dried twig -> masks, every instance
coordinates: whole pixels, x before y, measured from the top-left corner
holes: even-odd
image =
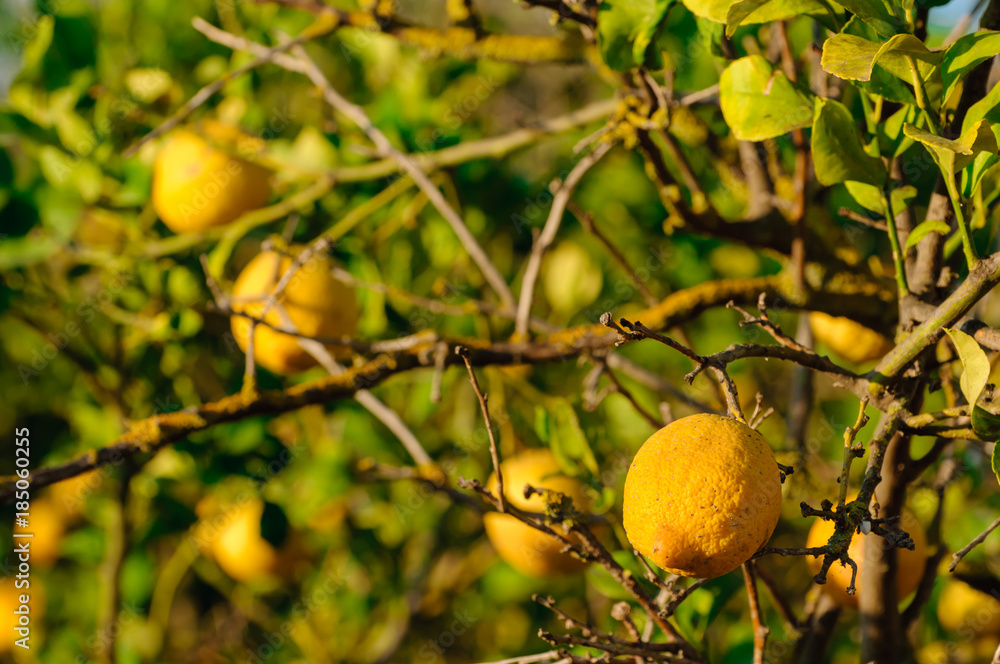
[[[783,346],[804,352],[812,352],[811,349],[799,343],[793,338],[783,332],[781,328],[769,318],[766,306],[766,294],[761,292],[757,305],[759,312],[759,317],[755,318],[745,310],[732,302],[728,303],[727,307],[735,310],[744,316],[744,320],[739,323],[740,327],[755,325],[767,330],[776,341]]]
[[[336,23],[325,19],[319,19],[295,38],[264,50],[253,60],[225,74],[203,87],[169,118],[123,151],[122,156],[126,158],[133,156],[143,144],[160,136],[181,123],[189,117],[191,113],[210,99],[212,95],[224,88],[230,81],[268,62],[275,62],[281,54],[305,42],[327,34],[336,28]],[[193,22],[197,29],[209,24],[196,17]]]
[[[497,479],[497,510],[502,513],[506,512],[506,499],[504,489],[503,477],[497,444],[491,418],[488,407],[488,396],[482,392],[472,366],[468,350],[459,346],[455,351],[463,360],[468,372],[470,382],[478,398],[490,442],[490,452]]]
[[[333,86],[301,46],[293,46],[292,50],[301,65],[301,71],[318,87],[327,103],[346,116],[367,134],[381,155],[391,158],[411,177],[428,199],[447,221],[506,308],[513,310],[515,306],[513,295],[502,276],[459,216],[447,201],[444,196],[412,158],[395,148],[389,140],[371,121],[363,109],[344,98]]]
[[[766,570],[763,566],[756,565],[755,570],[757,577],[763,582],[769,593],[775,606],[788,626],[789,629],[796,632],[800,630],[802,626],[796,615],[794,610],[785,594],[781,591],[773,577]]]
[[[997,527],[1000,527],[1000,517],[993,522],[982,532],[978,535],[967,545],[955,553],[949,566],[949,572],[954,572],[961,560],[977,546],[983,542]]]
[[[515,320],[515,333],[522,338],[527,334],[530,314],[534,293],[535,284],[540,271],[543,254],[556,238],[569,198],[588,170],[610,151],[612,144],[608,142],[601,142],[595,147],[594,151],[579,160],[563,182],[554,187],[554,194],[550,211],[542,230],[535,239],[525,270]]]
[[[597,226],[592,215],[570,199],[567,204],[567,208],[580,222],[581,226],[602,243],[611,256],[628,277],[642,295],[648,306],[654,306],[658,300],[646,284],[646,280],[641,279],[622,253]]]
[[[635,397],[620,381],[608,365],[606,358],[600,356],[595,354],[593,358],[597,366],[599,366],[612,385],[613,390],[630,402],[633,407],[653,428],[658,430],[664,426],[664,422],[660,420],[650,413],[637,401]]]
[[[863,445],[855,445],[854,441],[859,431],[869,421],[865,411],[869,401],[867,397],[860,400],[858,417],[854,425],[847,428],[843,436],[844,444],[842,471],[839,479],[840,489],[838,504],[843,507],[847,496],[850,468],[854,459],[863,456],[864,452]]]
[[[753,664],[764,664],[766,640],[770,630],[763,621],[761,606],[756,584],[756,573],[754,560],[743,563],[742,568],[749,603],[751,619],[754,630],[754,641]]]

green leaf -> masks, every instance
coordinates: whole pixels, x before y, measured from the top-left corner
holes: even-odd
[[[966,166],[962,171],[961,194],[967,198],[972,198],[976,192],[982,180],[989,171],[1000,162],[1000,158],[996,155],[987,152],[983,152],[976,155],[971,163]]]
[[[758,55],[751,55],[732,62],[723,72],[720,78],[720,103],[723,116],[736,138],[741,140],[758,141],[782,135],[792,130],[809,126],[812,119],[812,106],[808,97],[792,84],[782,72],[775,70],[766,59]]]
[[[774,21],[791,19],[811,12],[826,11],[824,5],[817,0],[739,0],[729,6],[725,19],[727,36],[731,36],[740,25],[769,23]]]
[[[957,140],[946,139],[909,124],[904,124],[904,134],[924,144],[946,177],[950,176],[973,161],[974,155],[981,152],[995,154],[998,150],[997,140],[987,121],[984,118],[971,127]]]
[[[967,112],[962,125],[962,134],[966,133],[970,128],[983,119],[988,120],[996,135],[997,131],[996,125],[1000,124],[1000,86],[994,85],[992,89],[981,99],[972,105]]]
[[[733,0],[681,0],[685,7],[697,16],[709,19],[715,22],[726,24],[729,7],[733,4]]]
[[[887,174],[881,160],[871,157],[866,153],[854,118],[848,109],[841,103],[828,99],[817,99],[815,109],[811,142],[811,148],[817,180],[827,186],[850,180],[859,181],[880,187],[885,183]]]
[[[1000,53],[1000,32],[990,31],[980,31],[964,36],[951,45],[945,52],[941,60],[941,74],[943,87],[942,100],[948,100],[966,73],[980,63]]]
[[[990,372],[990,363],[985,353],[979,345],[972,337],[958,329],[947,329],[946,331],[957,351],[963,367],[963,371],[960,381],[961,391],[970,405],[975,405],[988,380]]]
[[[821,63],[824,70],[843,79],[863,81],[870,81],[876,63],[894,75],[909,82],[913,79],[907,57],[911,57],[918,61],[918,69],[923,79],[928,76],[941,55],[930,51],[921,41],[912,35],[906,34],[896,35],[884,43],[880,44],[852,34],[840,33],[824,41]]]
[[[581,466],[595,475],[599,472],[596,460],[584,433],[580,426],[575,410],[566,398],[552,398],[546,403],[550,417],[550,448],[564,470],[574,475],[582,473]]]
[[[939,220],[925,220],[912,230],[907,239],[905,247],[907,249],[917,245],[922,239],[932,232],[943,235],[947,235],[950,230],[949,226],[946,222]]]
[[[903,126],[907,123],[914,124],[917,120],[917,108],[911,104],[904,106],[878,125],[877,130],[879,134],[881,150],[882,154],[890,155],[897,157],[902,154],[913,145],[914,141],[903,134]]]
[[[627,71],[638,65],[653,64],[658,54],[652,53],[650,46],[673,0],[603,0],[598,11],[598,38],[601,57],[608,66],[618,71]]]
[[[971,424],[973,429],[978,436],[984,440],[995,442],[1000,439],[1000,415],[995,414],[977,405],[972,409]],[[995,474],[998,469],[997,464],[999,459],[995,448],[992,459],[992,464]]]
[[[867,209],[886,216],[882,201],[882,188],[875,185],[849,180],[844,182],[848,191],[858,204]],[[917,191],[915,187],[908,185],[892,190],[892,209],[897,212],[908,205],[910,200],[916,197]]]
[[[882,0],[837,0],[839,4],[866,23],[883,37],[891,37],[906,30],[905,22],[893,14]]]
[[[702,587],[693,592],[676,610],[675,617],[684,635],[695,641],[702,641],[707,629],[722,611],[725,606],[744,585],[739,573],[730,573],[712,580]]]
[[[989,93],[970,107],[963,121],[961,133],[965,134],[982,121],[986,121],[996,137],[1000,128],[1000,86],[995,85]],[[988,153],[980,153],[974,157],[973,161],[963,169],[962,178],[962,194],[969,199],[975,194],[984,176],[997,164],[998,160],[996,156]]]

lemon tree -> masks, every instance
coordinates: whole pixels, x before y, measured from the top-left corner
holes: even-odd
[[[836,662],[989,661],[996,650],[997,520],[999,308],[1000,92],[992,66],[1000,52],[1000,0],[969,7],[944,0],[624,0],[231,2],[227,1],[0,2],[0,432],[0,501],[10,537],[0,537],[0,657],[6,662],[497,662]]]

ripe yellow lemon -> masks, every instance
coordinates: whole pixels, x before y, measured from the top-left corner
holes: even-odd
[[[837,354],[854,363],[859,364],[878,359],[885,355],[893,346],[892,342],[881,334],[845,317],[835,317],[822,312],[811,312],[808,317],[816,340],[824,344]]]
[[[209,551],[221,568],[230,576],[239,581],[248,581],[272,573],[275,569],[278,558],[278,552],[261,534],[261,519],[264,509],[264,503],[255,497],[221,509],[200,533],[202,539],[209,541]]]
[[[547,300],[554,310],[565,315],[571,315],[590,304],[600,295],[603,285],[602,271],[583,247],[571,241],[564,241],[555,247],[544,256],[541,272],[542,287]]]
[[[926,535],[923,528],[912,513],[904,509],[899,526],[912,536],[915,546],[914,550],[897,549],[897,577],[898,597],[900,601],[916,589],[924,569],[926,558]],[[845,590],[851,582],[852,568],[835,561],[828,570],[826,583],[822,589],[842,606],[856,608],[858,604],[858,593],[849,596]],[[867,538],[874,538],[879,542],[886,542],[878,535],[871,534],[865,535],[855,534],[848,550],[848,555],[859,566],[855,585],[859,590],[862,586],[862,578],[866,567],[865,544]],[[806,547],[811,548],[826,545],[835,528],[834,522],[817,519],[811,528],[807,538]],[[806,560],[813,574],[819,573],[823,558],[807,556]]]
[[[80,516],[89,499],[101,490],[104,478],[102,474],[94,470],[57,483],[49,487],[46,497],[58,511],[66,522],[72,522]]]
[[[215,121],[205,120],[195,130],[181,129],[174,131],[160,150],[154,162],[152,192],[153,206],[161,220],[175,233],[191,233],[231,222],[247,211],[263,206],[270,196],[269,170],[244,158],[262,148],[262,142],[246,135],[235,128]]]
[[[780,474],[774,455],[764,438],[745,424],[734,419],[711,414],[697,414],[677,420],[653,434],[638,451],[627,474],[624,491],[623,524],[629,540],[636,549],[663,569],[683,576],[713,578],[730,572],[745,562],[768,541],[778,521],[781,501]]]
[[[30,553],[30,561],[33,566],[48,567],[58,559],[65,530],[65,525],[61,511],[48,496],[31,501],[26,527],[14,526],[14,533],[32,533],[32,538],[19,538],[15,541],[29,541]]]
[[[938,599],[937,614],[939,622],[946,631],[958,633],[960,637],[975,635],[1000,635],[1000,601],[989,594],[976,589],[959,580],[948,580]]]
[[[313,254],[291,277],[282,294],[264,317],[267,322],[279,328],[291,329],[293,324],[299,333],[311,337],[339,338],[352,336],[356,333],[359,314],[358,304],[353,290],[332,276],[333,260],[325,255]],[[275,286],[292,264],[292,258],[271,251],[259,253],[242,271],[233,286],[232,310],[259,317]],[[257,363],[275,373],[287,375],[316,366],[317,362],[299,343],[297,337],[277,331],[264,325],[256,325],[254,336],[254,358]],[[233,316],[231,320],[232,333],[239,347],[246,353],[250,321],[243,316]],[[342,358],[350,354],[349,346],[327,346],[333,357]]]
[[[17,580],[14,575],[0,578],[0,655],[10,651],[21,652],[20,647],[15,645],[16,640],[23,638],[24,633],[18,633],[14,629],[28,627],[28,645],[34,648],[39,644],[39,631],[45,611],[45,597],[40,577],[34,576],[28,579]],[[21,595],[26,595],[27,605],[21,605]],[[23,586],[20,588],[15,587],[18,582]],[[25,582],[29,583],[28,587],[24,587]]]
[[[492,512],[484,515],[484,526],[488,537],[499,556],[514,568],[529,576],[541,576],[559,573],[570,573],[582,570],[586,564],[561,551],[562,545],[558,540],[519,521],[513,516]],[[584,484],[562,474],[557,461],[548,449],[530,449],[503,462],[501,466],[504,480],[504,494],[509,504],[526,511],[543,512],[545,505],[543,498],[537,494],[526,500],[523,491],[526,484],[563,493],[571,499],[576,509],[585,513],[592,506]],[[497,489],[497,482],[495,473],[488,479],[487,488],[495,494]],[[561,527],[557,524],[553,524],[553,530]]]

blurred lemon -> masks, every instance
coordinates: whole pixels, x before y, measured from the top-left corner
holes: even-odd
[[[28,541],[32,566],[48,567],[58,559],[61,547],[65,526],[63,513],[49,497],[41,497],[30,502],[29,514],[27,518],[28,525],[24,527],[15,525],[13,533],[32,533],[32,538],[19,538],[15,541]]]
[[[275,305],[271,306],[264,318],[270,324],[280,328],[289,328],[291,323],[298,332],[309,337],[342,338],[356,334],[359,315],[358,304],[353,290],[332,276],[334,261],[327,256],[313,254],[292,276]],[[257,255],[240,273],[233,288],[232,307],[234,311],[247,313],[258,318],[275,286],[292,264],[292,258],[268,250]],[[279,332],[264,325],[256,325],[254,335],[254,358],[257,363],[275,373],[287,375],[317,366],[315,358],[299,344],[298,337]],[[246,352],[251,321],[241,316],[232,316],[231,329],[239,347]],[[332,345],[327,348],[335,358],[350,356],[350,347]],[[297,252],[302,249],[296,246],[293,251]]]
[[[197,131],[186,129],[175,130],[161,148],[154,162],[152,194],[153,206],[161,220],[175,233],[197,232],[233,221],[245,212],[263,206],[270,196],[270,171],[237,155],[259,151],[263,143],[244,134],[237,128],[207,119],[197,126]]]
[[[203,543],[207,542],[207,550],[223,570],[234,579],[244,582],[267,576],[275,571],[278,558],[278,553],[272,544],[263,538],[261,532],[261,522],[265,504],[256,496],[219,509],[212,518],[199,524],[198,536]]]
[[[577,572],[585,568],[587,564],[561,551],[562,544],[553,537],[527,525],[509,515],[491,512],[484,515],[484,525],[488,538],[500,557],[513,567],[526,575],[539,577],[552,574]],[[524,451],[502,463],[505,497],[510,505],[525,511],[545,512],[545,501],[537,494],[525,499],[523,489],[526,484],[563,493],[572,500],[576,509],[584,513],[590,508],[591,502],[582,483],[563,474],[555,457],[548,449],[533,449]],[[488,480],[487,488],[496,495],[497,480],[494,472]],[[557,524],[553,524],[552,529],[562,528]]]
[[[940,624],[945,630],[963,635],[970,634],[978,634],[996,635],[1000,634],[1000,601],[985,592],[980,591],[957,579],[950,579],[946,583],[938,599],[937,614]]]
[[[838,355],[856,364],[860,364],[882,358],[893,346],[892,342],[883,335],[848,318],[832,316],[822,312],[810,312],[809,321],[816,340],[823,343]]]
[[[0,654],[7,653],[15,649],[15,641],[23,637],[13,630],[18,627],[21,616],[13,612],[21,610],[21,595],[27,595],[27,617],[30,634],[28,644],[34,648],[39,644],[39,630],[44,613],[45,605],[45,597],[41,581],[36,577],[28,579],[30,586],[26,588],[17,588],[15,584],[17,580],[14,575],[0,578]],[[17,646],[17,651],[22,650]]]
[[[571,241],[564,241],[545,254],[541,270],[542,286],[547,300],[553,309],[565,315],[571,315],[590,304],[600,295],[603,285],[602,270],[581,246]]]

